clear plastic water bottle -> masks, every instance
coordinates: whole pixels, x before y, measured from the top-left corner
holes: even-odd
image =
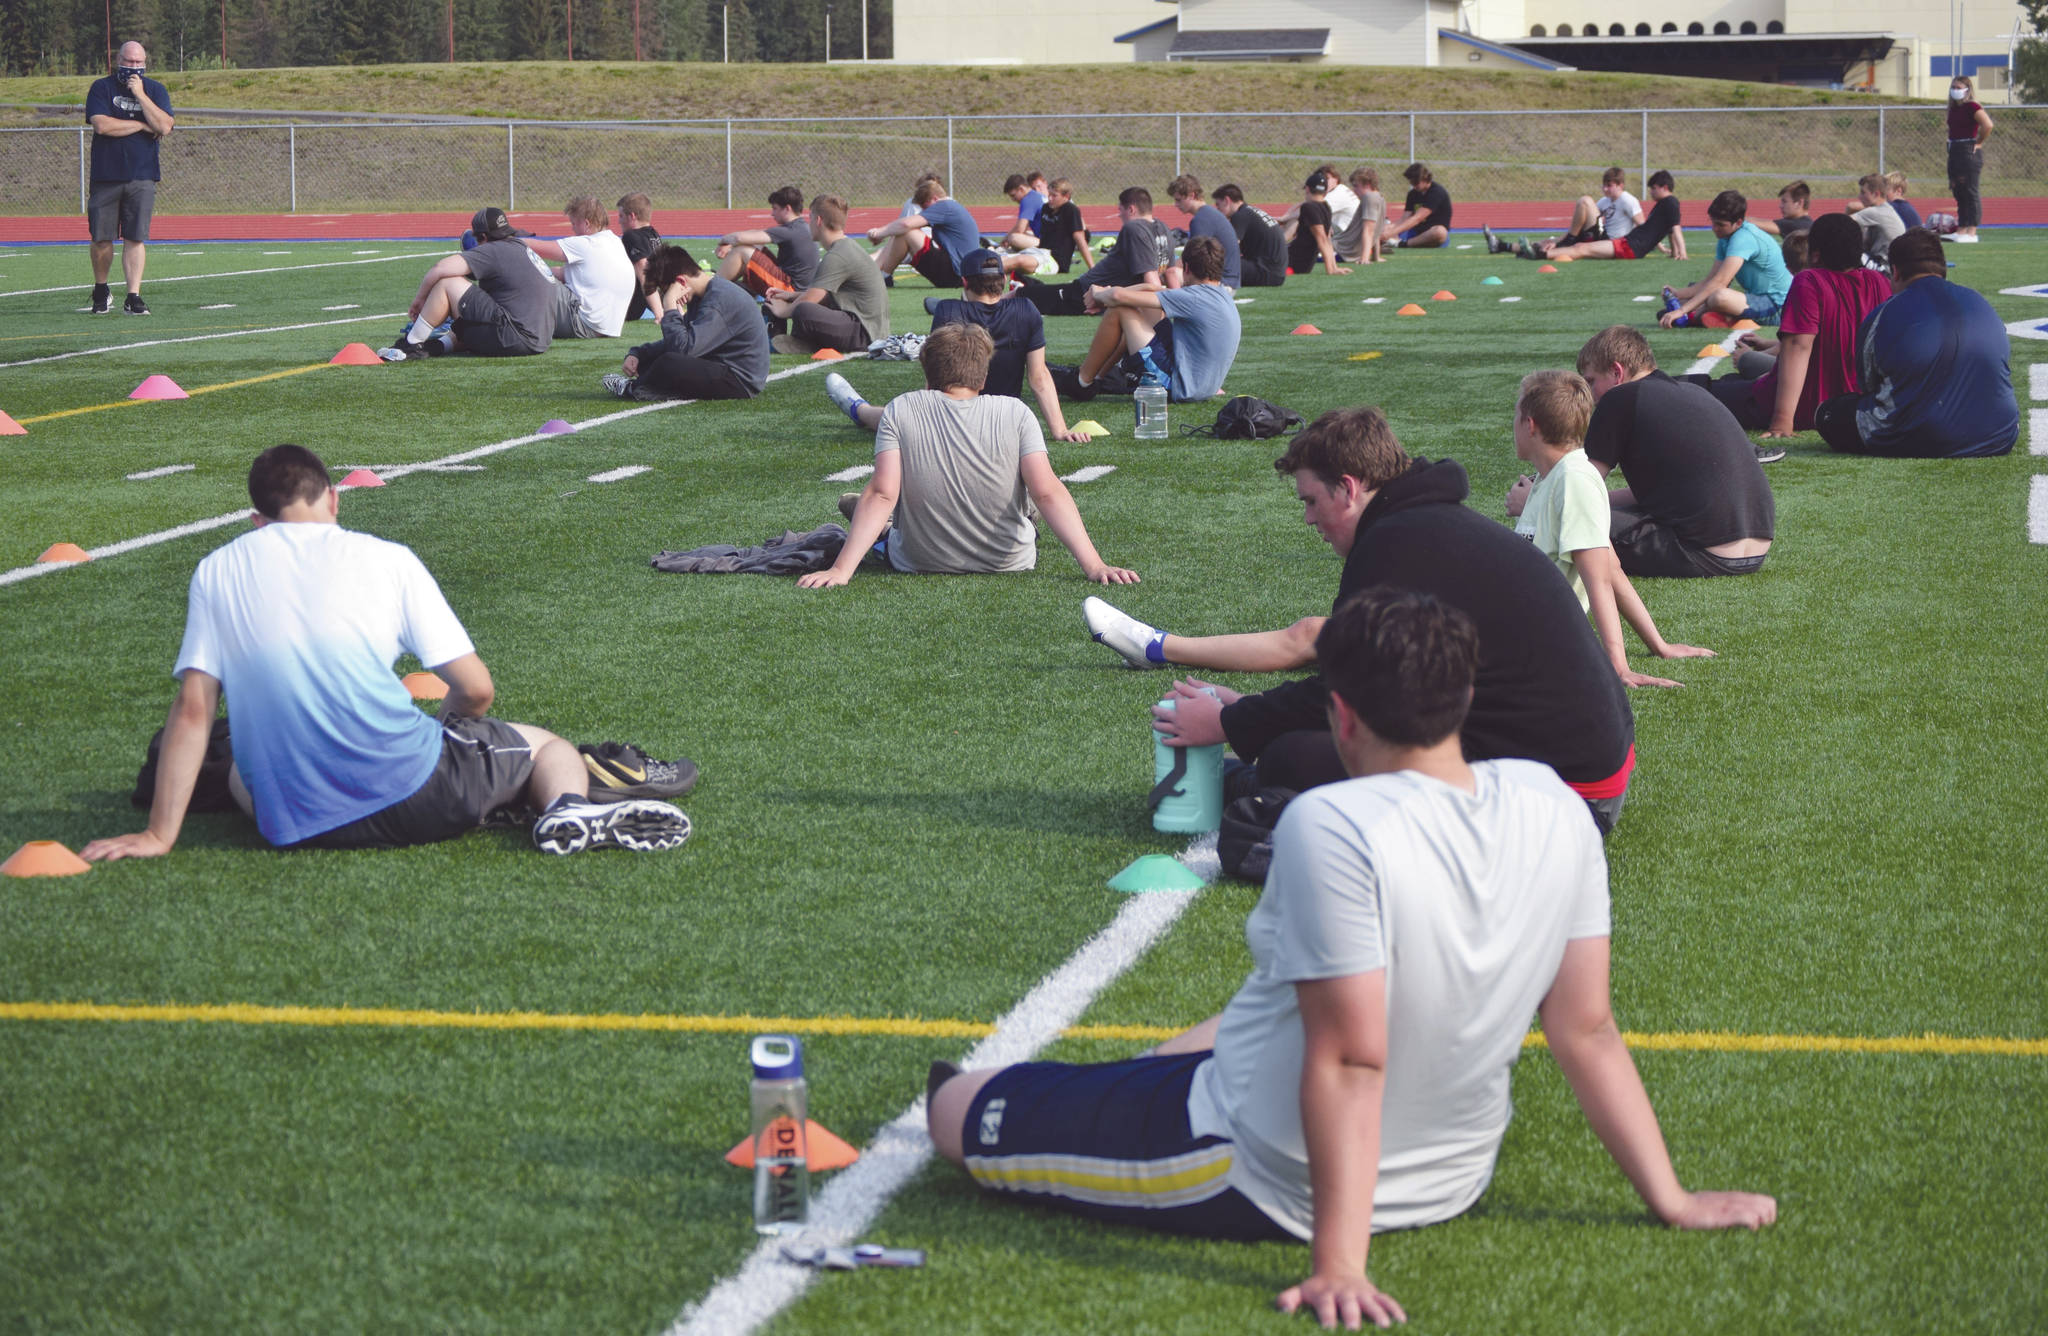
[[[1139,385],[1133,392],[1135,422],[1134,438],[1150,440],[1165,439],[1168,435],[1168,397],[1165,387],[1148,383]]]
[[[753,1200],[755,1228],[762,1236],[800,1232],[807,1225],[809,1188],[807,1156],[807,1086],[803,1073],[801,1041],[789,1035],[766,1035],[755,1038],[750,1049],[754,1075],[751,1085],[752,1139],[755,1160]]]
[[[1219,830],[1222,807],[1223,744],[1194,747],[1171,747],[1155,729],[1155,784],[1150,799],[1154,828],[1162,832],[1191,834]],[[1171,711],[1177,707],[1175,698],[1158,701],[1160,707]]]

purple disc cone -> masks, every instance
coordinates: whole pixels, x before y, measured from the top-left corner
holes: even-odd
[[[557,418],[548,420],[541,425],[539,429],[540,434],[562,434],[575,432],[576,428],[571,424],[564,420]]]

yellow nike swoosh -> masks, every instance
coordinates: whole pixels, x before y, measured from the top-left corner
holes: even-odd
[[[617,765],[616,773],[601,766],[597,758],[586,755],[586,764],[593,776],[615,787],[624,787],[628,784],[638,784],[646,782],[646,773],[644,768],[635,769],[622,765]],[[618,782],[621,777],[627,781],[626,785]]]

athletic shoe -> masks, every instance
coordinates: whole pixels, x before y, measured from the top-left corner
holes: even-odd
[[[1521,239],[1514,248],[1513,253],[1517,258],[1527,260],[1537,260],[1542,258],[1535,250],[1526,239]]]
[[[123,308],[125,314],[139,316],[146,316],[150,314],[149,308],[139,293],[129,293],[126,297]]]
[[[378,356],[385,361],[394,363],[412,360],[423,360],[430,355],[423,345],[401,340],[398,344],[378,350]]]
[[[601,379],[603,388],[618,398],[641,402],[653,402],[663,397],[642,389],[638,386],[636,378],[627,376],[621,373],[607,373]]]
[[[97,315],[111,313],[111,298],[109,284],[97,284],[92,288],[90,307],[90,313]]]
[[[808,357],[818,349],[793,335],[784,332],[771,336],[771,349],[777,353]]]
[[[868,351],[871,360],[900,361],[913,362],[918,360],[926,335],[907,332],[876,340],[869,345]]]
[[[857,426],[861,425],[857,410],[867,403],[844,377],[836,372],[830,372],[825,379],[825,387],[830,401]]]
[[[672,799],[688,793],[698,781],[699,771],[696,763],[683,757],[673,761],[659,761],[631,744],[609,741],[598,744],[583,744],[578,747],[590,776],[589,799],[592,803],[612,803],[627,799]]]
[[[1498,240],[1490,226],[1482,223],[1482,233],[1488,254],[1496,254],[1508,248]]]
[[[669,802],[647,799],[632,799],[606,804],[564,794],[537,819],[532,830],[536,846],[544,852],[563,855],[609,846],[643,852],[676,848],[685,842],[691,833],[691,821],[684,812]]]
[[[1756,444],[1754,447],[1756,460],[1760,464],[1768,464],[1778,462],[1786,457],[1787,452],[1784,447],[1777,445]]]
[[[1130,617],[1103,600],[1090,596],[1084,600],[1084,620],[1091,638],[1117,652],[1129,667],[1135,669],[1154,669],[1166,666],[1163,651],[1164,632]]]
[[[1966,234],[1958,232],[1942,239],[1958,244],[1977,244],[1981,238],[1975,234]]]
[[[929,316],[936,317],[938,313],[939,304],[948,298],[938,296],[928,296],[922,300],[924,309]]]

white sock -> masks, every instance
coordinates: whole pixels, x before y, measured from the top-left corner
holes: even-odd
[[[424,344],[435,328],[433,324],[425,320],[423,316],[416,319],[407,334],[406,341],[415,344]]]

